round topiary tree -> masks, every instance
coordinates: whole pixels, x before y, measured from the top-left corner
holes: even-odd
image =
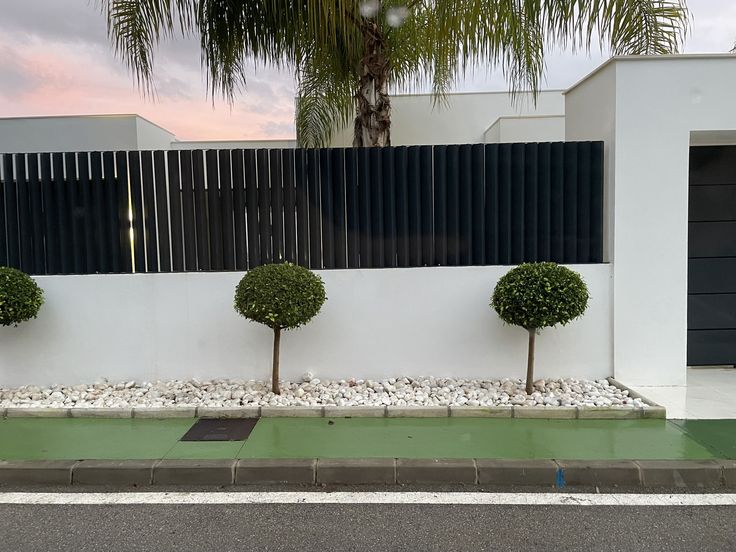
[[[273,351],[272,392],[280,395],[279,379],[280,331],[297,328],[309,322],[320,310],[326,299],[324,284],[320,277],[307,269],[287,262],[282,264],[269,264],[260,266],[249,271],[240,281],[235,292],[235,310],[248,319],[265,325],[273,329],[274,333]]]
[[[529,337],[526,389],[527,395],[533,392],[533,380],[535,345],[536,333],[543,328],[566,324],[582,315],[587,307],[589,296],[587,287],[581,276],[576,272],[552,262],[539,262],[522,264],[506,273],[497,283],[491,299],[491,306],[504,322],[527,329]]]
[[[16,326],[20,323],[36,317],[44,301],[43,291],[31,277],[20,270],[3,266],[0,270],[0,325],[5,326]]]

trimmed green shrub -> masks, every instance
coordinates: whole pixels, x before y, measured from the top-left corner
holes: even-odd
[[[577,272],[551,262],[522,264],[506,273],[497,283],[491,299],[491,306],[505,323],[525,328],[529,333],[529,344],[526,386],[527,393],[531,394],[533,390],[533,378],[535,343],[535,336],[542,328],[564,325],[581,316],[587,308],[589,294],[586,284]]]
[[[44,301],[43,291],[31,277],[20,270],[3,266],[0,270],[0,325],[5,326],[16,326],[20,323],[36,317]]]
[[[263,324],[274,330],[272,385],[272,391],[280,395],[279,380],[279,359],[281,331],[297,328],[309,322],[320,310],[326,299],[324,285],[321,278],[306,268],[289,263],[262,265],[251,270],[242,278],[236,288],[234,305],[237,312],[249,320]]]

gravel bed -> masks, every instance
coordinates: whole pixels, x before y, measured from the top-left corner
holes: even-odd
[[[49,387],[27,386],[16,388],[0,388],[0,407],[98,408],[103,407],[187,407],[197,406],[220,407],[256,406],[479,406],[587,406],[637,408],[648,408],[641,399],[629,397],[629,392],[611,385],[607,380],[550,379],[534,382],[535,390],[530,396],[525,393],[523,379],[484,380],[425,377],[411,378],[404,377],[381,380],[320,380],[306,373],[301,383],[283,382],[281,396],[271,393],[269,382],[216,379],[204,381],[192,380],[179,380],[148,382],[95,383],[70,386],[53,385]]]

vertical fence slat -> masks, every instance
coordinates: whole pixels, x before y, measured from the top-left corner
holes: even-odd
[[[76,154],[76,162],[78,169],[80,204],[82,215],[81,225],[82,235],[82,240],[84,253],[83,258],[83,265],[84,273],[92,273],[96,272],[96,252],[97,250],[94,227],[94,217],[92,195],[89,168],[89,160],[88,153],[81,152]]]
[[[588,142],[582,142],[578,144],[578,176],[577,189],[578,193],[577,198],[577,239],[576,262],[588,262],[590,258],[591,216],[591,144]]]
[[[551,145],[551,159],[550,178],[551,176],[550,193],[550,243],[551,253],[550,257],[553,262],[562,263],[564,259],[564,197],[563,197],[565,177],[564,148],[564,144],[560,143],[555,143]]]
[[[207,150],[206,154],[207,176],[207,184],[208,225],[210,240],[210,269],[215,270],[222,270],[224,265],[223,258],[223,237],[221,217],[218,154],[216,150]]]
[[[104,220],[105,206],[105,194],[102,169],[102,154],[99,152],[92,152],[90,156],[92,182],[91,185],[93,211],[94,209],[95,245],[97,261],[97,272],[104,273],[110,272],[110,252],[107,247],[108,241],[106,237],[107,227]],[[53,236],[53,231],[49,228],[48,217],[47,219],[47,236]],[[44,193],[44,205],[48,212],[49,205],[46,201],[48,195]],[[58,250],[55,250],[54,256],[58,254]],[[43,173],[43,162],[42,164],[42,175]],[[55,197],[50,200],[54,201]]]
[[[525,216],[524,199],[526,182],[525,181],[525,144],[515,144],[511,145],[511,212],[510,216],[511,238],[511,264],[518,264],[524,261],[524,234]]]
[[[430,146],[421,146],[419,154],[420,156],[420,182],[421,204],[422,252],[421,266],[433,266],[435,263],[435,251],[434,228],[435,221],[434,204],[433,167],[433,148]]]
[[[29,187],[26,168],[26,154],[16,154],[16,177],[18,200],[18,220],[20,244],[20,266],[21,270],[27,273],[32,273],[34,269],[33,248],[33,229],[30,205],[30,198]]]
[[[511,144],[499,144],[498,209],[498,262],[502,265],[509,265],[513,263],[512,248],[512,185],[513,181],[512,166],[512,148]]]
[[[496,265],[501,263],[499,249],[499,216],[500,211],[499,178],[500,174],[499,147],[498,143],[485,146],[485,259],[485,263],[492,265]]]
[[[207,200],[205,184],[205,178],[204,155],[202,150],[193,150],[192,155],[195,224],[196,238],[197,270],[211,270],[210,251],[210,244],[208,228],[207,211]]]
[[[356,149],[357,161],[358,203],[359,235],[359,259],[361,268],[370,268],[373,266],[371,206],[371,183],[370,150],[367,148]]]
[[[121,257],[119,233],[120,224],[118,218],[118,191],[117,193],[118,181],[116,175],[116,169],[114,153],[111,151],[105,151],[103,155],[104,189],[105,204],[106,246],[110,252],[110,269],[112,273],[117,273],[121,272]]]
[[[284,254],[286,261],[293,263],[297,263],[296,201],[295,176],[295,161],[293,149],[285,149],[282,154],[283,162],[283,169],[282,173],[283,181],[283,200],[284,222]]]
[[[538,245],[537,241],[538,233],[538,183],[537,179],[538,173],[538,146],[535,142],[524,145],[524,187],[523,206],[524,212],[523,253],[522,260],[525,262],[536,262],[538,260]]]
[[[283,262],[285,257],[284,252],[284,236],[283,183],[283,162],[280,149],[269,150],[270,181],[271,185],[271,220],[273,256],[273,262]]]
[[[169,230],[168,194],[166,164],[165,156],[163,151],[158,150],[153,153],[154,159],[154,168],[155,182],[154,186],[155,194],[155,214],[158,243],[159,267],[160,272],[171,272],[171,258]]]
[[[407,147],[406,174],[406,193],[407,227],[407,236],[406,245],[409,257],[408,266],[418,267],[422,265],[422,209],[421,182],[421,167],[420,148],[416,146]]]
[[[448,245],[447,202],[447,146],[434,146],[434,225],[435,261],[437,265],[444,266],[448,264]]]
[[[7,237],[6,228],[5,205],[5,192],[8,182],[13,179],[13,172],[8,170],[8,163],[12,164],[12,156],[9,154],[2,154],[2,166],[3,178],[0,182],[2,185],[2,189],[0,189],[0,266],[4,266],[8,264],[7,257]]]
[[[45,238],[44,217],[41,183],[39,176],[39,159],[37,154],[32,153],[27,155],[28,169],[28,182],[30,193],[30,203],[33,232],[33,274],[47,274],[46,264],[45,245]],[[88,272],[94,272],[91,267],[88,266]]]
[[[271,211],[271,199],[270,180],[269,159],[268,150],[263,149],[259,149],[256,153],[257,162],[259,230],[260,240],[261,262],[265,264],[273,263],[272,236],[272,229],[270,217]]]
[[[447,158],[447,178],[446,182],[447,198],[446,208],[447,216],[447,264],[450,266],[457,266],[460,262],[460,234],[459,211],[460,196],[459,165],[459,146],[455,145],[449,145],[446,152]]]
[[[298,148],[295,152],[295,182],[296,204],[297,249],[297,258],[298,264],[305,267],[309,267],[309,248],[310,244],[309,231],[309,208],[308,187],[306,150]]]
[[[328,269],[335,268],[334,255],[334,232],[333,199],[332,162],[329,149],[321,149],[319,152],[319,163],[321,192],[320,201],[322,228],[322,238],[323,268]]]
[[[485,157],[484,146],[481,144],[472,145],[471,154],[471,186],[472,188],[470,196],[472,216],[472,265],[483,265],[486,263],[485,258],[485,221],[484,206],[485,198],[484,194],[485,188],[484,163]]]
[[[180,152],[176,150],[171,150],[167,152],[168,183],[170,224],[172,270],[177,272],[184,271],[183,221],[182,214],[182,198],[180,164]]]
[[[71,240],[70,217],[67,194],[65,173],[64,168],[64,157],[63,153],[57,152],[52,154],[53,181],[56,203],[56,212],[55,214],[58,226],[59,259],[60,261],[59,271],[63,274],[69,274],[73,268],[73,261],[71,253]],[[8,254],[10,262],[11,251],[9,242]]]
[[[144,239],[146,254],[146,270],[149,272],[158,272],[159,268],[159,260],[158,243],[155,210],[155,194],[154,161],[152,151],[141,151],[142,175],[143,205]]]
[[[129,179],[129,175],[127,153],[123,151],[116,152],[117,178],[117,205],[118,227],[118,236],[120,251],[120,271],[126,273],[131,273],[133,270],[133,253],[130,238],[131,227],[130,222]]]
[[[5,229],[7,245],[7,265],[14,268],[20,268],[20,244],[18,210],[18,171],[14,171],[13,155],[9,154],[4,156],[4,172],[5,176],[4,195],[4,201]],[[16,163],[23,158],[16,155]]]
[[[578,237],[577,233],[578,199],[578,172],[579,168],[578,157],[578,149],[576,143],[564,143],[564,183],[563,196],[564,200],[563,223],[564,249],[564,263],[574,263],[577,258],[577,243]]]
[[[370,170],[371,178],[369,186],[371,190],[371,205],[372,255],[373,267],[382,268],[385,266],[385,228],[384,224],[383,179],[381,148],[370,148],[369,154],[370,162]]]
[[[335,268],[347,268],[347,244],[345,182],[345,150],[342,148],[334,148],[330,150],[331,160],[331,175],[333,199],[332,203],[334,226],[333,224],[334,264]]]
[[[195,208],[193,174],[193,161],[191,151],[183,150],[179,154],[180,164],[181,188],[182,222],[184,246],[184,262],[185,270],[190,271],[197,271],[197,249]]]
[[[473,191],[474,187],[473,180],[472,153],[472,146],[468,145],[462,145],[459,149],[458,185],[459,193],[459,207],[458,211],[459,215],[459,264],[466,266],[473,264],[473,225],[478,223],[473,216]]]
[[[538,199],[537,252],[539,260],[544,261],[550,261],[551,259],[551,185],[551,143],[540,143],[538,151],[537,180],[537,187]]]
[[[259,223],[258,184],[256,154],[255,150],[244,150],[245,184],[245,190],[247,217],[248,268],[251,269],[263,264],[261,253],[259,231]]]
[[[383,205],[384,233],[384,265],[387,267],[397,267],[397,226],[396,219],[395,174],[394,159],[395,148],[381,148],[382,193]]]
[[[357,150],[354,148],[347,148],[344,153],[345,159],[345,191],[346,213],[347,241],[347,268],[358,268],[360,265],[360,236],[359,213],[358,167]]]
[[[243,150],[237,149],[231,152],[232,181],[233,189],[234,229],[235,263],[236,270],[247,270],[247,242],[246,219],[245,180]]]
[[[395,216],[396,226],[395,230],[396,240],[396,256],[397,266],[402,267],[406,267],[410,266],[410,242],[409,219],[408,196],[408,152],[406,147],[396,147],[394,157],[394,179],[395,201]]]
[[[147,268],[145,249],[145,235],[142,180],[140,151],[131,151],[129,154],[129,166],[130,192],[132,215],[134,267],[135,272],[139,273],[146,272]]]
[[[591,215],[590,222],[590,256],[588,261],[592,263],[599,263],[603,261],[603,226],[604,222],[603,209],[603,173],[604,169],[603,160],[603,142],[593,142],[591,146],[591,166],[590,183],[591,187],[590,210]]]
[[[231,152],[228,150],[220,150],[218,153],[221,205],[223,264],[225,270],[234,270],[236,267],[235,256],[234,231],[233,182],[231,164]]]
[[[309,267],[313,269],[319,269],[323,268],[322,254],[322,242],[320,184],[319,150],[310,149],[306,151],[307,179],[307,187],[309,222]]]
[[[71,250],[70,271],[75,274],[81,274],[84,270],[84,245],[82,232],[83,230],[83,214],[79,200],[80,199],[76,156],[74,152],[65,152],[64,156],[66,171],[66,197],[68,201],[69,216],[71,240]]]

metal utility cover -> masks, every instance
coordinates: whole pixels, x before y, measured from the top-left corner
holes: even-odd
[[[187,432],[180,440],[183,441],[242,441],[247,439],[258,421],[258,418],[240,418],[238,419],[199,419]]]

